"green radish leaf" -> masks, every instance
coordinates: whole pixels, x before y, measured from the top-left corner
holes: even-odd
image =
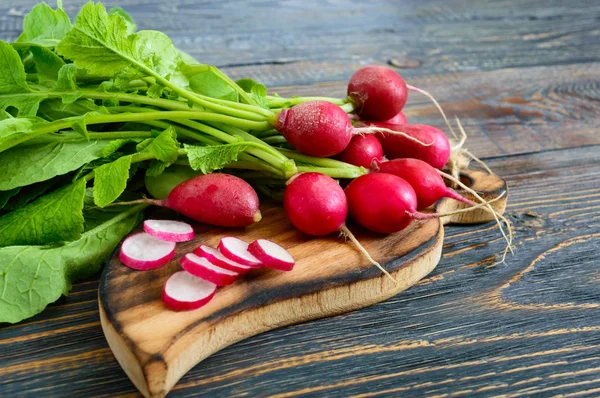
[[[158,160],[169,163],[173,163],[178,157],[179,144],[177,141],[177,136],[174,127],[171,126],[163,131],[143,148],[142,152],[148,152],[154,155]]]
[[[256,84],[258,85],[253,86],[251,90],[251,95],[255,102],[260,106],[266,109],[269,109],[269,103],[267,99],[267,90],[265,86],[261,84]]]
[[[62,295],[66,295],[70,289],[71,283],[97,273],[105,261],[124,236],[128,234],[139,221],[141,213],[139,207],[116,215],[82,235],[80,239],[58,247],[20,246],[0,248],[0,323],[4,322],[15,323],[39,313],[49,304],[55,301]]]
[[[120,149],[124,146],[131,143],[139,143],[141,139],[117,139],[109,142],[107,146],[103,149],[102,153],[102,157],[106,158],[110,156]]]
[[[147,170],[146,172],[146,176],[152,177],[161,175],[165,170],[165,169],[171,165],[172,165],[172,163],[160,161],[161,160],[154,160],[150,162],[150,166]]]
[[[153,138],[147,138],[143,140],[138,144],[136,146],[136,151],[141,152],[150,145],[150,144],[153,140]]]
[[[59,44],[57,50],[59,54],[71,60],[79,67],[93,74],[111,77],[124,73],[130,78],[137,74],[141,76],[147,75],[165,77],[176,72],[180,60],[179,53],[167,36],[160,32],[154,31],[142,31],[135,34],[130,34],[130,28],[127,21],[118,12],[108,15],[105,8],[101,3],[95,4],[90,2],[83,7],[77,17],[73,28]]]
[[[39,198],[25,206],[0,217],[0,246],[50,244],[78,239],[83,231],[84,221],[82,211],[86,183],[83,179]]]
[[[69,17],[60,7],[55,11],[45,3],[40,3],[33,8],[30,13],[24,17],[23,26],[23,32],[17,40],[17,43],[21,43],[29,45],[33,44],[40,46],[53,48],[60,42],[71,29],[71,23]]]
[[[5,110],[11,106],[18,110],[18,116],[34,116],[37,112],[40,102],[46,97],[42,96],[28,96],[32,91],[27,84],[25,70],[19,55],[13,47],[5,42],[0,41],[0,109]]]
[[[109,9],[108,13],[109,15],[116,14],[122,16],[125,21],[128,27],[128,32],[129,34],[134,33],[137,29],[136,23],[129,13],[128,13],[120,7],[114,7],[110,9]]]
[[[132,155],[128,155],[120,158],[113,162],[100,166],[94,170],[94,201],[97,206],[104,207],[116,200],[125,190],[129,176],[129,171],[131,164]]]
[[[39,46],[32,46],[30,49],[33,61],[34,61],[37,71],[38,80],[40,84],[49,86],[54,84],[57,80],[60,69],[66,64],[58,55],[48,48]]]
[[[201,94],[215,98],[238,102],[238,94],[232,87],[210,68],[195,74],[193,76],[189,76],[189,86],[192,91]]]
[[[97,141],[59,142],[27,146],[17,146],[2,153],[0,164],[0,190],[8,190],[29,185],[71,172],[88,163],[103,156],[103,151],[112,143],[106,139]]]
[[[93,112],[101,113],[102,108],[94,103],[94,101],[87,99],[80,99],[70,104],[66,104],[60,99],[51,99],[45,101],[40,105],[39,114],[42,117],[48,120],[55,120],[84,115]]]
[[[34,123],[31,119],[25,118],[8,118],[0,121],[0,148],[6,146],[10,147],[12,143],[16,142],[24,135],[35,133]],[[4,152],[1,148],[0,153]]]
[[[202,173],[207,174],[224,167],[231,162],[236,161],[240,153],[244,151],[248,145],[247,141],[229,144],[209,146],[200,146],[184,145],[192,169],[202,171]]]
[[[20,188],[15,188],[10,190],[0,191],[0,209],[3,209],[11,198],[18,194],[20,190]]]
[[[45,194],[50,190],[58,186],[64,184],[62,180],[57,178],[53,179],[30,185],[24,187],[16,188],[20,190],[17,196],[10,199],[3,209],[11,211],[22,207]]]
[[[76,65],[70,64],[66,64],[59,70],[57,83],[54,90],[58,92],[65,92],[61,96],[62,102],[65,104],[72,104],[81,97],[82,93],[78,88],[76,83],[77,69]]]

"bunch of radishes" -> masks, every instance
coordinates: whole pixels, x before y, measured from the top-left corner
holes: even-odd
[[[451,146],[445,134],[437,128],[425,125],[409,125],[402,111],[409,90],[430,94],[406,84],[396,72],[383,66],[367,66],[356,72],[349,81],[347,103],[352,105],[350,114],[334,101],[297,98],[278,109],[272,104],[272,110],[276,111],[275,131],[281,133],[286,141],[275,148],[296,161],[299,172],[288,180],[278,182],[284,187],[283,206],[289,221],[299,230],[309,235],[318,237],[340,231],[349,238],[369,260],[389,276],[386,270],[370,256],[347,228],[346,221],[350,218],[361,226],[376,233],[389,234],[405,229],[411,222],[450,214],[422,213],[440,199],[446,197],[460,201],[470,207],[459,212],[484,207],[498,217],[490,204],[455,178],[440,170],[448,164],[451,153]],[[248,244],[236,238],[223,238],[217,249],[202,245],[182,258],[180,263],[184,270],[173,275],[166,283],[163,296],[167,305],[175,309],[197,308],[208,301],[218,286],[230,284],[240,275],[257,266],[265,266],[282,270],[291,270],[295,262],[284,249],[272,242],[261,240]],[[260,181],[269,175],[239,173],[248,181],[229,174],[218,173],[196,176],[175,186],[165,199],[140,201],[170,208],[194,220],[213,225],[229,227],[246,226],[261,220],[258,195],[247,181],[261,187]],[[136,234],[125,240],[121,250],[121,261],[134,269],[148,269],[165,264],[173,257],[175,241],[190,240],[194,233],[188,225],[148,220],[144,225],[147,234]],[[348,183],[345,189],[332,176],[337,168],[351,167],[347,164],[361,167],[364,173]],[[469,200],[445,185],[443,176],[465,189],[480,203]],[[321,173],[301,165],[305,162],[319,165]],[[270,186],[278,185],[271,175]],[[286,149],[290,144],[297,152]]]
[[[235,237],[224,237],[220,241],[217,249],[201,244],[191,252],[184,255],[180,260],[182,271],[175,272],[165,283],[162,295],[164,303],[175,311],[197,309],[208,303],[215,294],[217,287],[225,286],[233,283],[237,278],[253,269],[265,267],[283,271],[291,271],[295,263],[294,259],[284,248],[269,240],[259,239],[249,244]],[[145,232],[135,233],[124,240],[120,252],[120,259],[123,264],[135,270],[150,270],[164,266],[174,258],[176,242],[191,241],[194,237],[194,231],[191,225],[181,221],[165,220],[147,220],[142,224]]]

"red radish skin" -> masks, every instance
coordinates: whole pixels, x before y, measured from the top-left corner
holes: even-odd
[[[126,266],[135,270],[148,270],[158,268],[165,265],[174,257],[175,249],[175,243],[161,240],[154,237],[146,233],[137,233],[126,238],[121,246],[120,253],[120,261]]]
[[[226,258],[244,265],[256,268],[262,266],[262,262],[250,253],[248,251],[248,243],[240,239],[233,237],[225,237],[220,240],[218,247],[219,252],[223,254]]]
[[[295,261],[291,255],[282,247],[271,241],[263,239],[258,239],[250,244],[248,248],[249,252],[262,262],[265,267],[267,267],[283,271],[291,271],[295,265]]]
[[[369,168],[374,160],[381,161],[383,158],[383,149],[378,139],[372,135],[355,135],[341,154],[339,154],[337,158],[342,161],[348,163],[358,166]]]
[[[195,249],[193,253],[200,257],[204,257],[210,262],[222,268],[230,270],[236,272],[240,274],[244,274],[251,270],[254,267],[247,266],[234,261],[227,258],[221,253],[216,249],[205,245],[201,245]]]
[[[316,100],[302,103],[288,109],[284,109],[279,113],[276,128],[286,139],[290,144],[300,151],[306,154],[319,157],[329,157],[338,154],[345,149],[352,137],[353,128],[350,120],[346,113],[338,106],[327,101]]]
[[[288,218],[297,229],[312,236],[324,236],[339,230],[344,224],[348,210],[346,195],[338,183],[330,177],[319,173],[310,172],[298,175],[287,186],[284,193],[284,210]]]
[[[188,253],[181,258],[180,263],[184,270],[195,276],[213,283],[219,286],[225,286],[234,282],[240,274],[220,267],[212,263],[205,258],[196,255],[192,253]]]
[[[170,276],[163,288],[162,295],[162,299],[165,305],[169,308],[176,311],[184,311],[197,309],[207,304],[214,297],[217,287],[215,284],[192,275],[185,271],[179,271]]]
[[[402,178],[411,185],[415,192],[417,199],[417,210],[425,209],[444,197],[448,197],[472,206],[477,204],[463,197],[455,191],[446,186],[441,176],[434,168],[424,161],[417,159],[395,159],[393,160],[377,164],[378,172],[392,174]]]
[[[214,173],[195,177],[176,185],[165,200],[146,199],[116,204],[148,203],[168,208],[199,222],[216,226],[231,227],[240,227],[247,226],[261,220],[261,214],[259,208],[259,199],[253,188],[245,181],[235,176],[222,173]]]
[[[449,142],[445,134],[440,130],[434,127],[426,125],[393,125],[382,123],[374,123],[375,126],[403,132],[420,141],[432,145],[423,146],[400,135],[385,133],[378,134],[384,153],[388,159],[405,158],[416,158],[426,162],[437,169],[441,169],[445,166],[449,159],[451,150]]]
[[[408,124],[408,120],[405,114],[401,111],[397,115],[390,119],[382,122],[383,123],[391,124],[402,125]]]
[[[353,74],[348,84],[347,94],[354,102],[358,108],[358,113],[361,118],[374,121],[383,121],[388,120],[396,116],[403,108],[407,101],[408,89],[404,79],[392,69],[383,66],[375,65],[369,65],[360,69]]]
[[[395,175],[383,173],[373,173],[356,178],[346,187],[345,192],[348,199],[349,215],[360,225],[372,231],[385,234],[393,233],[404,229],[411,223],[413,216],[417,211],[417,198],[414,190],[408,182]]]
[[[161,240],[172,242],[180,242],[189,241],[194,238],[194,231],[191,225],[181,221],[165,220],[150,220],[144,220],[143,227],[145,232]]]

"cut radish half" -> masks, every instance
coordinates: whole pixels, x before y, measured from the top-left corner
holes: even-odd
[[[277,244],[271,241],[263,239],[259,239],[248,245],[248,251],[263,263],[263,266],[284,271],[290,271],[293,269],[295,262],[292,256],[283,248]]]
[[[184,270],[195,276],[211,282],[219,286],[225,286],[234,282],[239,274],[233,271],[225,269],[213,264],[205,258],[192,253],[188,253],[179,261]]]
[[[161,240],[172,242],[182,242],[192,240],[194,237],[194,231],[191,225],[181,221],[165,220],[144,220],[143,227],[145,232]]]
[[[197,309],[208,303],[213,297],[218,287],[213,283],[197,277],[185,271],[179,271],[170,276],[163,287],[162,298],[166,306],[176,311]]]
[[[137,270],[147,270],[157,268],[167,264],[173,258],[175,251],[175,243],[161,240],[154,237],[146,233],[137,233],[126,238],[121,246],[120,255],[121,262],[130,268]]]
[[[262,264],[260,260],[248,252],[248,244],[240,239],[233,237],[225,237],[220,240],[218,249],[225,257],[241,264],[253,267],[260,267]]]
[[[211,263],[223,268],[236,272],[240,274],[246,273],[253,268],[252,267],[241,264],[227,258],[221,253],[216,249],[205,245],[201,245],[195,249],[193,253],[199,256],[207,259]]]

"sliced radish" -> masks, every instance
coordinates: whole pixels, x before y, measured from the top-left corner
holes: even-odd
[[[284,271],[290,271],[294,268],[295,261],[291,255],[282,247],[271,241],[263,239],[259,239],[248,245],[248,252],[261,261],[265,267],[271,268]]]
[[[194,231],[191,225],[181,221],[165,220],[144,220],[143,227],[145,232],[161,240],[172,242],[182,242],[192,240],[194,237]]]
[[[239,274],[233,271],[225,269],[213,264],[205,258],[192,253],[188,253],[179,261],[184,270],[198,277],[211,282],[219,286],[225,286],[234,282],[239,275]]]
[[[161,240],[154,237],[146,233],[137,233],[126,238],[121,246],[120,255],[120,259],[122,263],[131,268],[137,270],[147,270],[157,268],[167,264],[173,258],[175,251],[175,243]]]
[[[225,237],[220,240],[218,249],[225,257],[241,264],[253,267],[260,267],[262,264],[260,260],[250,253],[248,251],[248,244],[242,240],[234,237]]]
[[[236,272],[240,274],[246,273],[253,268],[252,267],[241,264],[227,258],[221,253],[216,249],[205,245],[201,245],[195,249],[193,253],[199,256],[207,259],[211,263],[223,268]]]
[[[213,283],[197,277],[185,271],[179,271],[170,276],[163,287],[162,298],[166,306],[176,311],[197,309],[208,303],[213,297],[218,287]]]

